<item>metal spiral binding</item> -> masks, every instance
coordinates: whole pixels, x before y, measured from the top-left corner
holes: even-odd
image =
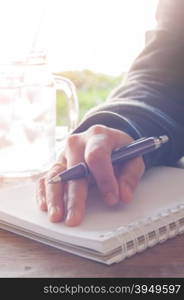
[[[120,253],[118,261],[120,261],[135,254],[155,245],[184,232],[184,202],[172,208],[165,210],[159,214],[158,214],[153,217],[149,217],[137,222],[129,224],[128,226],[123,226],[113,231],[108,233],[109,234],[117,239],[119,244],[121,248],[121,253]]]

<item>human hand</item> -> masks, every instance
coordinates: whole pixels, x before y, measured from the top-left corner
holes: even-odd
[[[94,125],[84,132],[71,135],[67,138],[64,150],[60,154],[56,163],[44,177],[40,178],[37,187],[37,199],[41,210],[47,211],[51,222],[58,222],[64,219],[66,225],[71,226],[78,226],[82,221],[85,214],[85,205],[88,193],[88,189],[91,184],[95,182],[105,202],[109,205],[114,205],[120,201],[127,202],[131,201],[136,188],[144,172],[145,168],[144,161],[140,156],[118,165],[113,166],[111,160],[111,154],[113,150],[134,141],[131,137],[125,133],[119,130],[107,127],[103,125]],[[86,162],[90,170],[90,174],[87,178],[83,178],[66,182],[61,182],[50,185],[47,181],[59,173],[81,162]],[[67,201],[64,201],[64,195],[67,196]]]

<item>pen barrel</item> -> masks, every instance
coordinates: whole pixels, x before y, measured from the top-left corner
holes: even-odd
[[[121,147],[112,151],[111,159],[113,164],[125,161],[131,159],[135,157],[141,156],[158,148],[169,139],[165,139],[164,140],[165,136],[157,138],[153,137],[147,138],[142,138],[132,142],[131,144]],[[82,163],[77,164],[69,169],[64,171],[60,174],[59,173],[57,180],[54,182],[58,182],[59,177],[61,181],[65,181],[78,179],[83,178],[89,175],[90,171],[86,163],[82,161]]]
[[[60,174],[61,180],[64,181],[79,179],[85,177],[89,174],[89,170],[86,164],[84,163],[80,163],[76,165],[67,170]]]
[[[146,140],[144,139],[137,140],[137,142],[133,142],[133,143],[113,151],[111,158],[112,158],[112,162],[113,164],[126,160],[131,159],[138,156],[142,156],[144,154],[152,151],[156,149],[155,139],[151,137]]]

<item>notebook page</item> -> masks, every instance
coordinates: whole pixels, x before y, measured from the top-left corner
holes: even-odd
[[[164,167],[158,167],[147,171],[137,189],[132,203],[128,204],[120,204],[114,207],[109,207],[101,200],[98,192],[94,189],[87,201],[87,206],[85,218],[81,225],[73,228],[65,226],[63,222],[55,224],[49,222],[46,212],[42,212],[38,209],[35,197],[35,183],[29,184],[24,186],[11,189],[0,189],[0,220],[15,224],[37,232],[37,234],[44,234],[53,238],[78,245],[95,249],[100,251],[103,240],[102,236],[105,237],[108,232],[112,232],[118,228],[144,219],[158,214],[163,210],[173,207],[184,202],[184,169]]]

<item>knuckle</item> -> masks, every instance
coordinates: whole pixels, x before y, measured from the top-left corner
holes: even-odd
[[[88,130],[88,132],[91,136],[91,134],[94,135],[104,133],[107,131],[107,127],[105,125],[101,125],[97,124],[99,125],[92,125]]]
[[[73,148],[78,144],[79,140],[79,136],[77,134],[74,134],[70,135],[67,139],[66,144],[67,148],[71,148],[72,149]]]

